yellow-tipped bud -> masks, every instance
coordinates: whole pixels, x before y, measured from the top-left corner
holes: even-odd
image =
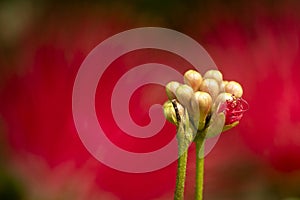
[[[225,92],[225,88],[228,83],[228,81],[222,81],[222,83],[220,85],[220,92]]]
[[[169,82],[166,86],[166,93],[168,97],[169,100],[176,99],[176,98],[175,92],[176,90],[181,84],[175,81],[173,81]]]
[[[182,105],[190,111],[191,110],[190,107],[190,101],[194,93],[192,88],[190,86],[186,85],[182,85],[178,87],[175,93],[177,99],[181,105]]]
[[[177,119],[175,110],[173,105],[171,101],[166,101],[163,106],[164,115],[167,120],[172,123],[176,125],[178,125],[177,123]],[[184,111],[184,108],[178,103],[177,102],[177,107],[179,115],[182,116]]]
[[[189,71],[185,72],[184,77],[184,83],[188,85],[195,91],[199,90],[199,88],[202,82],[202,77],[200,73],[194,70],[187,70]]]
[[[241,85],[237,82],[233,81],[231,81],[227,83],[225,87],[225,92],[232,94],[236,97],[240,98],[243,94],[243,90]]]
[[[218,82],[214,79],[204,79],[200,87],[200,91],[206,92],[210,94],[213,100],[216,98],[219,93],[219,86]]]
[[[194,121],[194,123],[198,123],[198,130],[202,130],[204,127],[206,119],[207,116],[210,111],[212,104],[212,99],[210,95],[208,93],[200,91],[196,91],[198,92],[195,92],[191,101],[192,110],[197,113],[193,113]]]
[[[207,71],[204,75],[204,79],[212,79],[216,80],[219,84],[221,84],[223,79],[223,76],[221,72],[217,70],[211,70]]]
[[[210,111],[212,104],[212,100],[211,96],[206,92],[198,91],[194,93],[194,97],[192,98],[196,98],[195,99],[198,104],[200,111],[201,114],[205,114],[206,115]]]

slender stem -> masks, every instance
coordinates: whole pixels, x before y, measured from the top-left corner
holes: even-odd
[[[178,163],[177,173],[176,182],[176,188],[174,198],[174,200],[183,200],[184,198],[184,190],[186,174],[187,155],[187,149],[185,152],[184,151],[180,157],[179,156]],[[180,155],[180,151],[179,149],[179,153]]]
[[[177,127],[177,131],[178,151],[178,155],[179,155],[177,171],[176,182],[176,187],[175,191],[174,200],[183,200],[184,198],[184,191],[186,174],[187,156],[188,152],[186,146],[185,135],[186,135],[185,131],[185,127],[189,124],[185,124],[181,121],[186,119],[184,114],[183,119],[181,117],[178,110],[177,103],[175,99],[173,99],[172,102],[176,115],[177,123],[178,123]]]
[[[196,145],[196,181],[195,196],[195,200],[202,200],[203,198],[203,188],[204,170],[204,150],[200,148],[203,146],[204,142],[204,137],[200,137],[195,141]]]

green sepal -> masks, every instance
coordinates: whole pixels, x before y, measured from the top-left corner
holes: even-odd
[[[239,121],[237,121],[231,124],[227,125],[226,125],[223,127],[223,131],[222,132],[226,131],[238,125],[239,123]]]
[[[208,138],[214,137],[220,134],[223,130],[223,129],[225,122],[225,115],[222,111],[221,113],[215,114],[212,115],[209,126],[206,128],[205,133],[206,131],[205,137]]]

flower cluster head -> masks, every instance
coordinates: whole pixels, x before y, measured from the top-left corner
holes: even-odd
[[[243,92],[242,86],[237,81],[224,81],[222,73],[217,70],[208,70],[203,76],[198,72],[194,70],[188,70],[184,75],[184,84],[174,81],[169,82],[166,86],[166,92],[169,100],[164,103],[164,113],[167,120],[179,127],[183,123],[188,123],[190,128],[194,129],[197,134],[204,134],[205,137],[212,137],[224,131],[236,126],[242,118],[243,114],[248,108],[247,102],[242,98]]]

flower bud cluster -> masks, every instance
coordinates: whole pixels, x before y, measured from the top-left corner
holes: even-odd
[[[217,70],[208,70],[203,76],[198,72],[194,70],[188,70],[183,77],[184,84],[175,81],[169,82],[166,86],[166,92],[169,100],[164,105],[164,113],[167,120],[178,126],[178,115],[181,116],[187,111],[190,121],[198,132],[205,130],[206,132],[206,137],[211,137],[231,128],[237,125],[242,117],[245,110],[247,110],[248,106],[247,102],[241,98],[243,94],[242,86],[237,81],[229,81],[223,80],[223,76],[221,72]],[[171,100],[176,100],[176,109],[172,103]]]

